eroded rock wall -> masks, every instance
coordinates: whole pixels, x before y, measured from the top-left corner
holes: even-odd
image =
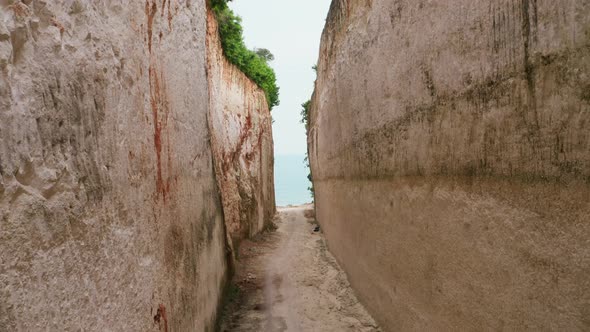
[[[590,4],[581,0],[489,0],[415,1],[393,0],[333,0],[323,37],[308,142],[315,192],[317,218],[327,236],[329,247],[344,267],[364,303],[386,330],[561,330],[578,331],[590,329],[590,243]]]
[[[235,66],[225,59],[218,36],[217,25],[212,13],[210,13],[208,32],[209,63],[208,74],[210,85],[210,110],[209,119],[211,131],[211,141],[213,149],[217,179],[221,191],[224,214],[230,242],[237,245],[240,240],[257,234],[272,222],[275,211],[274,182],[273,170],[274,164],[272,130],[272,119],[264,92]]]
[[[125,1],[31,0],[21,2],[3,0],[0,6],[0,331],[212,331],[226,272],[226,243],[220,197],[215,181],[207,118],[209,109],[206,46],[206,8],[204,0]]]

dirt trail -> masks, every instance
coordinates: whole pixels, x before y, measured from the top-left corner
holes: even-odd
[[[374,321],[355,297],[344,274],[331,254],[327,251],[324,239],[320,233],[313,232],[314,226],[312,205],[298,207],[280,208],[276,224],[279,229],[264,234],[253,240],[244,241],[240,246],[239,259],[230,296],[230,303],[226,306],[221,325],[221,331],[380,331]]]

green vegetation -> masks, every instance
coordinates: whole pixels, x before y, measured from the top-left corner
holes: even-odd
[[[210,0],[211,7],[216,17],[219,27],[219,34],[224,54],[228,61],[236,66],[248,77],[256,83],[265,93],[270,109],[279,104],[279,89],[276,84],[276,76],[274,71],[270,66],[268,62],[274,59],[272,53],[266,49],[262,49],[249,50],[246,46],[243,39],[243,29],[241,25],[241,18],[238,16],[228,7],[227,2],[232,0]]]
[[[308,152],[306,152],[304,160],[305,166],[308,168],[309,172],[307,176],[307,177],[311,184],[311,186],[307,188],[311,195],[313,199],[315,197],[315,193],[314,189],[313,180],[311,172],[311,168],[309,162],[309,157]]]
[[[310,110],[312,102],[311,99],[301,104],[302,108],[301,113],[300,111],[301,117],[301,121],[305,126],[306,132],[309,136],[309,118]],[[308,179],[311,183],[311,187],[307,187],[314,199],[315,197],[315,193],[313,183],[313,179],[309,159],[309,150],[306,154],[304,161],[306,167],[308,168],[309,172],[307,176]],[[312,66],[312,70],[317,74],[318,67],[317,64]]]
[[[262,48],[255,48],[254,51],[257,55],[261,57],[267,61],[272,61],[274,60],[274,56],[268,49]]]
[[[309,113],[311,105],[311,100],[309,100],[300,105],[302,106],[301,115],[301,124],[302,122],[305,126],[307,134],[308,133],[309,125]],[[312,177],[311,172],[311,168],[310,168],[308,152],[306,152],[306,155],[304,161],[306,167],[308,168],[309,172],[307,176],[308,179],[311,183],[311,187],[307,187],[313,198],[314,196],[314,190]]]
[[[309,123],[309,111],[311,104],[311,100],[309,100],[300,105],[303,107],[300,113],[302,118],[301,121],[305,126],[307,132],[309,126],[308,121]]]

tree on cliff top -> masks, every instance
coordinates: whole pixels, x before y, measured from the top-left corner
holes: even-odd
[[[274,56],[268,49],[262,48],[255,48],[254,51],[256,54],[264,59],[268,62],[272,61],[274,60]]]
[[[218,22],[220,38],[224,54],[228,61],[236,66],[248,77],[256,83],[265,93],[270,110],[279,104],[279,89],[276,83],[276,76],[274,71],[267,62],[274,59],[272,53],[266,49],[261,49],[249,50],[246,46],[243,39],[243,29],[241,25],[241,18],[234,13],[227,5],[228,0],[211,0],[210,4]]]

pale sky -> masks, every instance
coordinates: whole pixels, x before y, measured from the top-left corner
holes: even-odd
[[[273,127],[275,154],[304,154],[306,150],[306,141],[304,125],[300,123],[301,104],[310,98],[313,91],[313,83],[315,79],[315,73],[312,69],[318,58],[320,39],[331,0],[234,0],[228,4],[238,16],[242,16],[242,23],[246,45],[250,48],[268,48],[274,55],[276,59],[270,63],[277,75],[277,81],[280,88],[280,105],[272,109],[272,115],[275,122]]]

